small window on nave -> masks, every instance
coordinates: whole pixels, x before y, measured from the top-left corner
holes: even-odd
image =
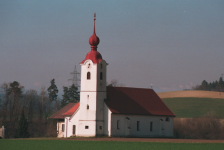
[[[165,121],[169,122],[171,120],[167,117]]]
[[[140,121],[137,121],[137,131],[140,131]]]
[[[117,128],[119,131],[120,127],[120,120],[117,120]]]

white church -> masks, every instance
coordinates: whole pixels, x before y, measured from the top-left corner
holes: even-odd
[[[80,99],[80,103],[70,103],[51,116],[50,119],[57,119],[57,131],[58,137],[82,136],[85,137],[101,136],[118,137],[173,137],[173,120],[175,115],[166,105],[154,91],[153,89],[125,87],[110,87],[106,86],[107,68],[107,62],[103,59],[101,55],[97,50],[97,46],[100,40],[95,33],[95,17],[94,19],[94,25],[93,34],[89,39],[89,43],[91,46],[91,51],[87,54],[85,59],[80,63],[81,67],[81,78]]]

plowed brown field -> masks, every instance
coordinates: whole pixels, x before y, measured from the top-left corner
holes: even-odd
[[[160,98],[167,98],[182,97],[191,97],[206,98],[219,98],[224,99],[224,92],[207,91],[195,91],[191,90],[193,91],[189,90],[191,91],[179,91],[165,92],[157,93]]]

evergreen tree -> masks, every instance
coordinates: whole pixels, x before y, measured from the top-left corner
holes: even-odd
[[[28,127],[28,123],[26,118],[25,117],[24,110],[22,110],[21,116],[18,122],[17,122],[16,137],[19,138],[28,138],[29,136]]]
[[[191,89],[195,90],[199,90],[212,91],[216,91],[223,92],[224,90],[224,82],[222,77],[220,77],[219,80],[214,81],[209,83],[205,80],[202,81],[201,85],[197,85]]]
[[[14,121],[12,120],[20,116],[16,116],[18,115],[16,114],[20,115],[17,113],[15,112],[17,107],[18,107],[21,100],[22,95],[23,91],[23,89],[24,87],[20,85],[20,83],[16,81],[15,81],[11,83],[10,82],[9,87],[6,92],[6,95],[5,95],[9,101],[9,108],[10,122]]]
[[[69,89],[69,102],[71,103],[74,102],[72,103],[77,102],[78,102],[80,98],[79,94],[78,89],[73,83],[72,85]]]
[[[55,79],[52,79],[51,82],[51,84],[49,88],[47,89],[50,101],[52,102],[55,101],[56,103],[56,107],[58,112],[57,98],[58,94],[57,96],[58,91],[57,86],[55,84]]]
[[[73,83],[72,86],[68,88],[69,87],[63,87],[63,90],[64,94],[62,96],[63,100],[62,98],[61,104],[61,107],[63,107],[69,103],[74,103],[78,102],[80,98],[80,93],[79,95],[78,89]]]
[[[218,84],[219,88],[219,91],[223,91],[224,87],[224,82],[222,77],[220,77],[219,80]]]
[[[201,84],[202,91],[203,90],[209,90],[208,87],[208,82],[205,80],[203,80]]]
[[[69,88],[68,87],[64,87],[63,85],[63,89],[64,95],[62,95],[61,107],[63,107],[68,104],[70,100],[69,95]]]

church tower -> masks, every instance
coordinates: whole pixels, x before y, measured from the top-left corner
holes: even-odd
[[[78,129],[79,127],[78,134],[80,136],[90,136],[103,135],[104,123],[103,117],[104,107],[104,100],[106,97],[106,70],[107,64],[105,60],[103,60],[101,55],[97,50],[97,45],[98,45],[100,41],[95,32],[95,13],[94,15],[94,23],[93,34],[89,39],[89,43],[91,46],[91,51],[87,54],[85,59],[80,63],[81,67],[81,79],[80,102],[80,115]]]

